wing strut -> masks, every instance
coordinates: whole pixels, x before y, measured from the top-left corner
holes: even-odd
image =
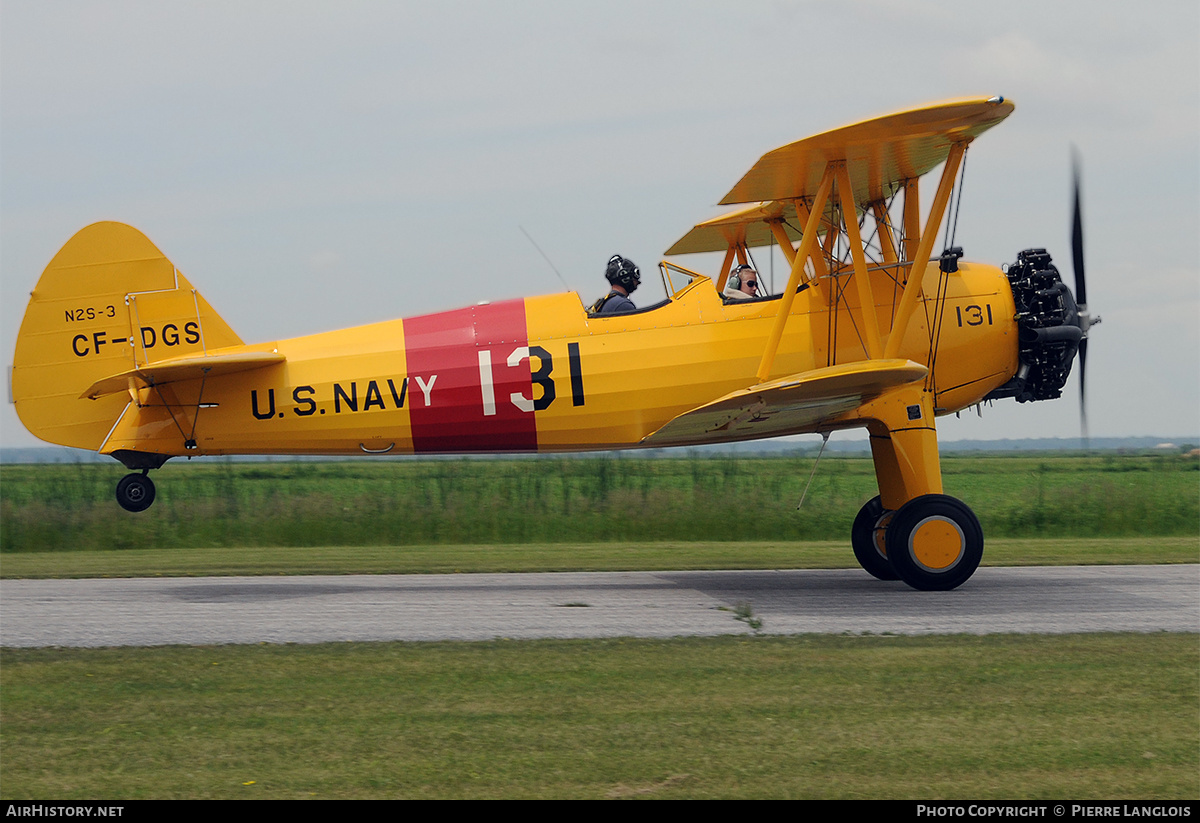
[[[876,223],[879,242],[885,264],[891,265],[898,262],[893,235],[891,230],[890,219],[887,209],[887,204],[880,199],[871,203],[872,212]]]
[[[919,178],[910,178],[904,181],[903,230],[903,259],[909,261],[915,260],[921,234],[920,229],[919,196]]]
[[[794,265],[795,251],[787,234],[784,228],[782,219],[777,220],[768,220],[767,223],[772,233],[777,244],[783,253],[789,265]]]
[[[922,292],[922,281],[928,265],[929,259],[957,174],[968,141],[955,141],[951,147],[935,197],[914,255],[910,258],[912,267],[883,355],[885,359],[896,357],[902,343],[906,329]],[[906,233],[909,222],[908,191],[906,187],[905,215],[906,219]]]
[[[732,264],[735,254],[735,244],[731,242],[726,252],[720,271],[716,287],[718,294],[722,293],[729,274],[732,268]]]
[[[810,284],[813,288],[817,287],[816,279],[828,277],[829,273],[829,268],[826,262],[826,257],[831,247],[831,240],[836,241],[837,232],[831,224],[827,228],[824,245],[818,241],[809,256],[809,261],[813,267],[813,278]],[[797,214],[800,220],[807,221],[810,215],[809,207],[803,201],[797,200],[796,205]],[[816,253],[819,247],[821,253]]]
[[[866,338],[864,342],[868,359],[878,359],[883,349],[881,340],[873,290],[871,286],[858,223],[851,180],[845,163],[838,163],[836,171],[839,197],[842,207],[842,216],[852,257],[855,281],[862,310]]]
[[[832,162],[827,165],[813,203],[809,210],[800,246],[793,259],[789,280],[783,294],[773,327],[767,341],[757,373],[758,382],[765,382],[770,373],[787,320],[790,315],[795,296],[804,272],[804,263],[814,250],[818,239],[818,231],[836,172],[836,164]]]

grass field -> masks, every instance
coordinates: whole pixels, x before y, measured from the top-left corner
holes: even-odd
[[[1200,656],[1196,635],[1134,635],[942,637],[752,637],[699,639],[219,647],[1,651],[2,795],[7,799],[510,797],[1113,799],[1193,799],[1200,794],[1197,674]]]
[[[813,464],[811,458],[696,457],[660,458],[598,456],[587,458],[357,462],[228,463],[224,462],[170,463],[154,474],[160,497],[150,510],[133,516],[116,506],[112,489],[124,471],[118,464],[0,465],[0,552],[230,547],[400,546],[685,541],[846,541],[854,514],[876,491],[872,462],[866,458],[831,457],[822,462],[802,509],[796,509]],[[1200,534],[1200,474],[1198,461],[1177,456],[1105,456],[1095,457],[948,457],[942,462],[946,492],[964,500],[978,516],[989,538],[1104,538],[1128,536],[1195,536]]]
[[[905,637],[733,637],[697,639],[83,649],[0,649],[0,796],[6,799],[477,797],[1184,799],[1200,796],[1200,642],[1195,634]],[[19,577],[719,568],[850,567],[848,523],[875,490],[870,460],[839,458],[823,462],[802,511],[794,511],[812,462],[799,459],[594,459],[169,465],[156,474],[161,499],[140,516],[122,512],[111,497],[120,466],[0,466],[0,576]],[[1114,457],[946,458],[945,489],[975,507],[987,533],[986,564],[1197,562],[1200,558],[1200,477],[1194,460]]]
[[[706,569],[857,568],[847,537],[836,541],[685,542],[681,541],[511,544],[464,544],[401,546],[247,547],[142,549],[8,553],[0,557],[0,578],[53,578],[328,574],[402,574],[516,572],[701,570]],[[1200,537],[1125,537],[1062,539],[988,539],[982,564],[986,566],[1050,565],[1120,565],[1200,562]]]

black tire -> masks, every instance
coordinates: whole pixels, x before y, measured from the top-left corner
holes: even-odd
[[[119,504],[126,510],[132,512],[140,512],[146,510],[155,500],[155,487],[148,475],[135,473],[127,475],[120,480],[116,487],[116,498]]]
[[[956,498],[934,494],[914,498],[897,510],[887,529],[886,540],[889,561],[900,579],[914,588],[927,591],[942,591],[954,589],[970,578],[981,561],[984,543],[982,528],[972,510]]]
[[[886,581],[897,580],[898,576],[888,560],[884,540],[884,530],[893,513],[883,509],[880,497],[876,496],[865,504],[856,516],[851,529],[851,541],[855,556],[862,568],[877,579]]]

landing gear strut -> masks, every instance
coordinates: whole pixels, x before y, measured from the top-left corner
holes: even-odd
[[[148,476],[147,469],[140,473],[131,473],[122,478],[116,486],[116,499],[123,508],[131,512],[140,512],[146,510],[155,500],[155,485]]]

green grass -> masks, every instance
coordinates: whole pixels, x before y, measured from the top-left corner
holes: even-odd
[[[827,458],[821,465],[801,511],[795,510],[812,466],[811,458],[680,457],[660,458],[598,456],[589,458],[291,463],[172,462],[153,474],[160,497],[150,510],[133,516],[115,505],[113,487],[124,471],[118,464],[0,465],[0,549],[3,553],[197,547],[246,547],[397,546],[676,541],[739,542],[844,541],[859,506],[877,493],[872,462],[864,458]],[[1200,535],[1200,473],[1197,461],[1177,456],[1109,456],[1095,457],[948,457],[943,460],[944,488],[976,510],[988,539]]]
[[[940,637],[753,637],[698,639],[282,646],[0,651],[2,688],[0,782],[4,798],[267,798],[709,797],[1059,799],[1063,797],[1193,799],[1200,793],[1198,646],[1196,635],[1135,635]]]
[[[461,797],[757,797],[1055,799],[1065,797],[1187,799],[1200,794],[1200,646],[1195,635],[1140,635],[937,637],[796,637],[120,649],[0,649],[0,794],[6,799]],[[812,464],[808,459],[589,459],[169,465],[155,474],[161,498],[149,512],[130,516],[111,499],[120,466],[0,466],[0,576],[29,577],[743,568],[853,567],[847,532],[857,508],[876,492],[869,459],[826,459],[801,512],[794,509]],[[1114,457],[946,458],[945,488],[977,510],[987,534],[985,565],[1196,562],[1200,557],[1200,497],[1195,460]]]
[[[180,548],[8,553],[0,556],[0,579],[249,575],[464,573],[578,571],[643,571],[701,569],[857,568],[847,536],[838,541],[784,542],[634,542],[334,547]],[[1200,537],[1037,539],[988,539],[983,566],[1200,563]]]

